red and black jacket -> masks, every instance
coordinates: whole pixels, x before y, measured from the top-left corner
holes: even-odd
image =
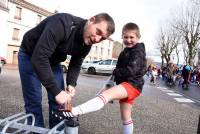
[[[141,92],[144,84],[144,81],[143,76],[145,75],[146,71],[146,56],[145,47],[143,43],[137,43],[136,45],[131,48],[126,48],[120,53],[116,67],[116,68],[113,73],[115,80],[116,84],[119,84],[123,82],[127,82],[137,89]]]

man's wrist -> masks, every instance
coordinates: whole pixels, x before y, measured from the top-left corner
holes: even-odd
[[[70,85],[66,86],[69,88],[73,87],[71,88],[74,88],[74,86]]]

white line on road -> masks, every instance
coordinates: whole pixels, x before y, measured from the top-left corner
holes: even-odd
[[[174,91],[170,90],[160,90],[164,92],[174,93]]]
[[[159,89],[167,89],[169,88],[163,87],[156,87]]]
[[[181,97],[182,95],[175,93],[167,93],[168,95],[172,96],[176,96],[179,97],[177,96]]]
[[[195,102],[189,99],[183,98],[174,98],[176,101],[181,102],[182,102],[195,103]]]

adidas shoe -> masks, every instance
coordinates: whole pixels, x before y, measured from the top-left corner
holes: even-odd
[[[76,116],[73,116],[71,112],[61,111],[53,111],[51,112],[54,117],[60,120],[68,119],[67,120],[74,118]]]

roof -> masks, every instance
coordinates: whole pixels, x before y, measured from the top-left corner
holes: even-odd
[[[24,0],[9,0],[9,2],[16,4],[28,9],[38,13],[45,16],[50,16],[54,14],[54,13],[48,11],[42,8],[35,5]]]

